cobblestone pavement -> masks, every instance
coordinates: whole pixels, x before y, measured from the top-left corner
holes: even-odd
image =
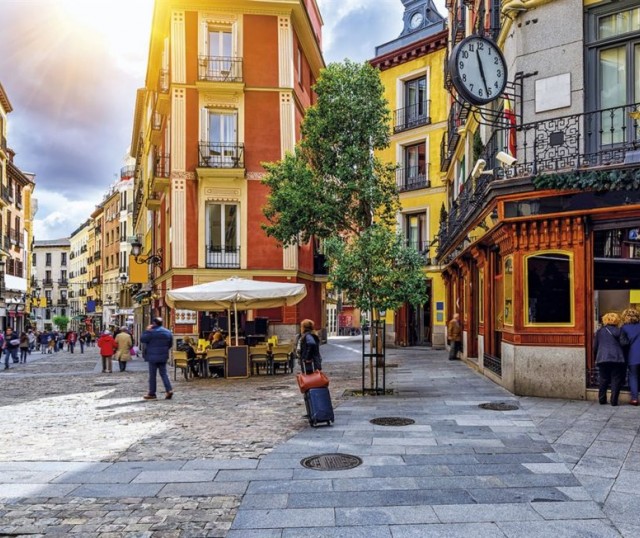
[[[215,378],[186,380],[169,369],[175,393],[173,400],[143,401],[147,378],[146,363],[138,359],[128,363],[128,371],[120,373],[115,362],[112,374],[102,374],[97,348],[87,348],[84,354],[63,352],[46,356],[34,351],[26,365],[16,364],[0,374],[0,405],[3,415],[0,471],[0,535],[39,534],[48,536],[78,533],[88,536],[224,536],[246,485],[233,484],[207,495],[179,496],[156,496],[161,487],[124,489],[141,468],[159,473],[162,481],[166,470],[177,470],[189,462],[197,476],[198,461],[243,469],[255,467],[259,458],[308,424],[302,417],[305,407],[293,374],[264,375],[234,380]],[[322,346],[326,372],[331,376],[334,405],[339,405],[345,390],[359,387],[361,376],[360,356],[344,346]],[[98,471],[112,470],[101,482],[115,482],[112,498],[107,487],[100,489],[93,498],[85,486],[82,498],[71,493],[82,483],[95,481]],[[126,475],[124,462],[131,462],[137,471]],[[52,480],[73,481],[69,483],[49,484]]]
[[[396,392],[389,398],[348,397],[347,389],[360,389],[361,362],[356,339],[337,339],[322,348],[337,417],[334,428],[311,429],[302,417],[304,406],[293,375],[257,376],[245,380],[199,379],[189,382],[177,377],[174,400],[142,401],[147,379],[145,362],[133,360],[125,373],[101,374],[96,348],[84,354],[32,355],[29,363],[0,372],[0,403],[3,421],[0,439],[0,536],[181,537],[276,538],[474,536],[638,537],[640,505],[640,412],[632,406],[610,407],[591,402],[515,397],[460,363],[446,361],[446,353],[416,348],[388,350],[388,383]],[[352,471],[322,472],[300,468],[300,457],[331,451],[343,451],[362,456],[364,464]],[[414,416],[418,423],[404,430],[370,425],[368,419],[378,416]],[[478,403],[497,399],[518,404],[521,409],[512,412],[478,411]]]

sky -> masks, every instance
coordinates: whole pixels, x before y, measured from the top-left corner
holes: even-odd
[[[8,119],[8,145],[16,152],[15,163],[22,171],[36,174],[35,196],[39,202],[34,224],[34,240],[56,239],[69,236],[93,211],[102,200],[110,185],[117,180],[130,144],[136,90],[144,85],[153,4],[153,0],[0,0],[0,80],[13,107]],[[323,47],[326,63],[348,59],[360,62],[374,57],[375,47],[398,37],[402,29],[403,3],[399,0],[317,0],[324,20]],[[436,0],[436,7],[445,15],[444,0]]]

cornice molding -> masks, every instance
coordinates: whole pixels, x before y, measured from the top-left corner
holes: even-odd
[[[448,37],[448,30],[445,30],[429,37],[406,46],[386,54],[371,59],[369,63],[383,71],[427,55],[447,47]]]

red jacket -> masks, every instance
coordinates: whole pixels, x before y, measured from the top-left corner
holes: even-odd
[[[102,334],[97,341],[97,344],[100,349],[101,356],[112,356],[115,352],[117,348],[116,342],[112,335]]]

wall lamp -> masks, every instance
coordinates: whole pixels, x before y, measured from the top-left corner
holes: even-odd
[[[162,264],[162,250],[160,247],[156,253],[152,253],[146,256],[141,256],[141,252],[142,246],[141,242],[137,239],[131,242],[131,253],[134,257],[136,264],[142,264],[146,263],[150,265],[161,266]]]

